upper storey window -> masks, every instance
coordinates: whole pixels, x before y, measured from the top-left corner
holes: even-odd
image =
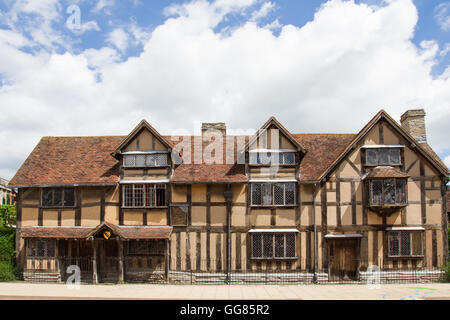
[[[384,146],[382,147],[366,147],[366,160],[365,165],[370,166],[388,165],[393,166],[397,166],[402,164],[401,155],[401,146]]]
[[[42,191],[42,207],[75,207],[75,188],[44,188]]]
[[[123,159],[123,166],[126,167],[163,167],[168,165],[168,152],[130,152],[124,154]]]
[[[252,165],[295,165],[295,152],[291,151],[273,150],[257,150],[249,152],[249,163]]]

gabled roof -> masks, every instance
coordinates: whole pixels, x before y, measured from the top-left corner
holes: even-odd
[[[294,137],[274,116],[271,116],[263,125],[249,140],[246,144],[243,151],[247,151],[248,149],[258,138],[260,136],[272,125],[276,126],[290,141],[292,143],[297,147],[297,150],[303,152],[301,153],[306,153],[305,149]]]
[[[72,185],[78,186],[93,185],[116,185],[119,181],[119,161],[111,155],[131,137],[133,133],[127,136],[73,137],[43,137],[13,178],[9,185],[15,187],[38,187]],[[428,144],[417,142],[410,136],[382,110],[357,134],[291,134],[286,130],[286,136],[294,140],[296,145],[306,151],[300,165],[299,181],[305,183],[317,183],[326,177],[381,118],[385,119],[389,123],[412,144],[416,146],[417,150],[447,177],[447,169],[445,165],[434,152]],[[175,183],[244,183],[248,181],[245,172],[245,165],[235,163],[242,149],[242,145],[248,146],[251,138],[256,136],[226,136],[233,139],[234,143],[227,143],[227,139],[223,139],[223,149],[224,161],[228,150],[232,147],[233,160],[227,164],[208,164],[202,159],[198,164],[194,159],[194,151],[191,155],[191,164],[183,163],[174,167],[171,181]],[[201,137],[188,136],[191,140],[191,151],[203,149],[211,142],[202,141]],[[161,141],[165,141],[170,149],[174,149],[179,137],[163,136],[159,135]],[[263,127],[277,122],[275,118],[270,118]],[[134,131],[147,126],[144,121],[141,126],[136,127]],[[197,146],[194,140],[201,141]],[[278,122],[278,127],[284,131],[282,127]]]
[[[123,136],[108,136],[104,137],[43,137],[22,165],[8,185],[21,187],[32,186],[84,185],[99,184],[114,184],[118,182],[119,170],[119,164],[117,160],[111,156],[111,153],[123,139]]]
[[[333,162],[349,144],[354,138],[356,134],[293,134],[296,140],[306,148],[307,152],[301,161],[299,173],[299,181],[304,183],[318,181],[323,172],[328,169]]]
[[[112,154],[115,157],[122,152],[120,151],[125,147],[133,140],[135,136],[139,134],[144,128],[148,130],[164,145],[165,145],[170,151],[172,147],[171,143],[158,133],[158,131],[154,128],[144,119],[134,128],[130,134],[123,139],[123,140]]]
[[[448,178],[448,170],[444,164],[444,167],[442,161],[437,161],[434,156],[430,154],[424,149],[423,144],[418,142],[408,133],[394,120],[388,115],[386,111],[380,110],[358,134],[354,138],[352,141],[345,149],[319,178],[318,181],[323,179],[337,167],[340,163],[351,151],[358,142],[362,140],[371,129],[382,119],[383,119],[388,123],[404,138],[424,157],[441,173]]]

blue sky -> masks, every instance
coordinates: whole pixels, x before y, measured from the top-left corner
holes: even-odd
[[[0,176],[11,177],[41,137],[47,135],[84,135],[127,134],[141,118],[146,118],[160,130],[169,134],[177,130],[196,131],[201,121],[226,121],[229,128],[249,130],[258,128],[270,115],[274,115],[293,132],[357,132],[381,108],[385,108],[396,120],[408,108],[424,107],[427,113],[427,129],[429,143],[450,166],[450,150],[447,130],[450,111],[450,1],[426,0],[332,0],[328,1],[258,0],[191,0],[187,1],[145,0],[2,0],[0,4],[0,141],[10,156],[0,160]],[[247,118],[238,114],[253,114]]]

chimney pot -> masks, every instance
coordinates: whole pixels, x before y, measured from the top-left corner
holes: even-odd
[[[426,115],[424,109],[411,109],[413,110],[408,110],[402,115],[400,120],[402,128],[407,132],[415,139],[419,142],[425,142],[426,140],[425,116]]]

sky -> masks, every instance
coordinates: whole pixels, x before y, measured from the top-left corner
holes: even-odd
[[[247,134],[257,129],[273,114],[292,133],[356,133],[382,108],[398,121],[406,109],[425,108],[428,142],[450,168],[449,124],[450,120],[450,1],[422,0],[306,0],[191,0],[185,1],[155,0],[2,0],[0,4],[0,143],[3,151],[0,160],[0,176],[10,180],[42,136],[126,135],[144,118],[162,134],[198,134],[202,122],[226,122],[229,134]]]

